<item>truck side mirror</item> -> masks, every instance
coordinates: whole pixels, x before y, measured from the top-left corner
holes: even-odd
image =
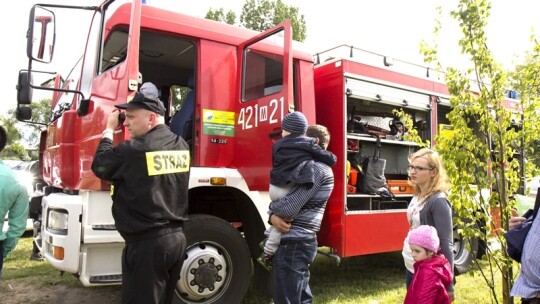
[[[18,83],[16,87],[17,91],[17,101],[18,105],[22,104],[27,105],[31,104],[32,100],[32,96],[33,90],[30,85],[31,85],[32,80],[31,78],[31,74],[27,71],[19,71]]]
[[[24,121],[31,120],[32,116],[32,109],[28,106],[19,106],[16,111],[16,116],[17,120],[22,121]]]
[[[52,61],[55,42],[55,16],[53,12],[38,5],[34,5],[30,14],[29,27],[27,35],[27,54],[28,58],[45,63],[49,63]]]

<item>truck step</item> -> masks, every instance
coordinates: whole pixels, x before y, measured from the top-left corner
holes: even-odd
[[[118,274],[114,275],[104,275],[94,276],[90,276],[89,281],[90,283],[103,284],[117,283],[121,283],[122,279],[122,275],[121,274]]]
[[[92,229],[95,230],[116,230],[116,228],[114,224],[99,224],[97,225],[92,225]]]

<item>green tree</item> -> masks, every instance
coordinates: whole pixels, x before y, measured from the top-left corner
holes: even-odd
[[[535,114],[535,109],[540,108],[540,49],[537,39],[530,37],[534,44],[533,50],[527,53],[522,64],[517,65],[514,71],[510,73],[510,81],[512,89],[517,91],[519,98],[529,102],[525,105],[530,108],[525,112],[525,115]],[[532,119],[537,119],[536,115],[532,116],[524,116],[524,120],[526,136],[532,138],[531,142],[523,147],[527,159],[525,171],[526,176],[536,176],[540,174],[538,170],[540,166],[540,155],[537,154],[540,150],[540,139],[538,138],[539,130],[534,128],[535,125],[530,123]]]
[[[30,121],[26,122],[18,122],[15,115],[15,109],[8,110],[7,118],[0,115],[0,124],[6,128],[8,135],[8,143],[6,148],[0,155],[3,158],[16,158],[22,160],[30,160],[30,156],[24,147],[28,147],[38,149],[40,136],[43,129],[49,121],[50,117],[50,111],[51,99],[44,99],[29,105],[32,109],[32,117]]]
[[[215,9],[210,8],[205,17],[207,19],[213,20],[226,23],[229,24],[234,25],[236,21],[236,14],[232,11],[230,10],[225,13],[223,8],[213,10]]]
[[[306,34],[307,30],[304,15],[299,14],[299,10],[297,7],[286,5],[280,0],[275,1],[267,0],[246,0],[243,6],[241,15],[240,16],[240,25],[253,30],[262,31],[266,30],[290,18],[293,31],[293,39],[299,41],[304,41],[307,35]]]
[[[492,267],[480,273],[491,290],[491,298],[496,303],[500,303],[496,295],[495,278],[498,271],[502,276],[502,303],[509,303],[513,301],[509,294],[514,278],[512,271],[513,262],[506,253],[506,242],[502,234],[508,230],[508,220],[515,205],[514,195],[520,190],[522,166],[519,157],[519,151],[530,144],[538,133],[538,114],[535,108],[537,98],[523,98],[514,105],[508,105],[506,98],[506,92],[510,85],[507,74],[495,60],[487,44],[487,38],[484,31],[490,12],[491,4],[485,0],[458,0],[456,9],[451,12],[451,16],[459,22],[462,34],[459,44],[462,53],[470,58],[470,67],[461,69],[449,67],[445,69],[437,59],[436,45],[431,47],[423,42],[421,49],[427,62],[435,62],[440,70],[444,71],[449,90],[452,109],[447,116],[453,129],[448,135],[437,137],[437,149],[445,160],[445,165],[452,183],[450,198],[456,213],[454,220],[463,235],[470,238],[478,238],[488,245],[484,257]],[[519,77],[528,82],[534,78],[533,73],[527,76],[522,72]],[[491,250],[493,242],[500,243],[502,250]],[[498,215],[500,223],[491,220],[491,213]],[[436,22],[435,33],[439,31],[440,23]],[[487,193],[481,189],[493,190]]]
[[[18,123],[13,114],[6,117],[0,115],[0,124],[6,129],[7,135],[7,144],[3,151],[0,154],[0,159],[11,159],[28,160],[30,159],[24,147],[20,142],[21,137],[21,133],[19,132]]]
[[[43,99],[37,102],[33,102],[30,106],[32,110],[32,116],[29,121],[21,122],[16,122],[16,127],[20,130],[20,134],[18,139],[26,144],[27,147],[38,148],[41,133],[43,129],[48,123],[50,120],[51,108],[51,99]],[[15,117],[15,110],[13,109],[8,111],[8,113],[11,117]]]
[[[173,85],[171,88],[172,94],[173,111],[171,112],[175,113],[180,110],[187,98],[188,93],[192,90],[191,88],[180,86]]]
[[[304,41],[307,36],[307,30],[304,15],[300,13],[297,7],[286,5],[280,0],[273,1],[271,0],[246,0],[242,8],[239,25],[246,28],[258,31],[264,31],[286,20],[291,20],[293,35],[293,39],[297,41]],[[228,11],[225,15],[223,8],[218,9],[210,9],[207,13],[205,18],[235,25],[236,22],[236,16],[232,11]]]

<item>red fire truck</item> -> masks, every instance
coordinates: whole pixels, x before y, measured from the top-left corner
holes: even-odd
[[[320,246],[327,246],[336,257],[347,257],[400,250],[408,228],[405,211],[411,196],[406,180],[407,156],[419,146],[411,141],[398,140],[390,135],[381,139],[380,153],[387,161],[385,176],[396,197],[392,200],[356,191],[347,173],[347,161],[360,160],[372,154],[376,146],[376,139],[347,126],[351,120],[361,120],[386,135],[394,119],[392,110],[399,109],[411,116],[423,140],[432,141],[439,125],[448,124],[445,115],[450,109],[446,87],[424,68],[344,46],[317,55],[319,62],[299,44],[292,43],[290,22],[285,22],[263,33],[253,31],[132,2],[107,0],[97,7],[37,4],[30,11],[27,52],[29,59],[28,68],[19,72],[17,118],[23,121],[30,120],[32,92],[38,89],[52,91],[51,118],[47,128],[41,135],[40,158],[46,188],[31,201],[31,213],[35,215],[35,241],[48,262],[60,271],[75,274],[85,287],[121,283],[121,254],[123,240],[116,230],[111,213],[110,185],[93,175],[90,166],[109,112],[134,95],[140,83],[149,81],[161,88],[161,98],[168,110],[166,117],[167,122],[177,114],[172,110],[179,107],[190,111],[182,127],[190,144],[192,157],[189,199],[189,220],[185,225],[188,248],[177,290],[177,303],[239,303],[251,283],[262,290],[271,290],[271,274],[252,261],[262,252],[259,246],[267,223],[268,191],[272,144],[280,135],[282,117],[293,110],[304,112],[310,123],[326,124],[333,136],[329,148],[339,157],[334,167],[335,185],[319,236]],[[51,88],[33,84],[34,79],[45,73],[32,67],[37,62],[54,64],[55,30],[60,21],[56,11],[86,11],[92,15],[85,50],[68,75],[56,73]],[[467,267],[472,255],[456,233],[456,267]],[[130,135],[120,126],[114,133],[115,144],[128,139]],[[179,89],[190,91],[180,107],[175,96]]]

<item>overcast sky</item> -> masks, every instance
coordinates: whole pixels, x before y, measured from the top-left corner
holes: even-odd
[[[435,6],[443,2],[445,11],[454,7],[457,1],[443,0],[379,0],[375,1],[361,0],[333,0],[325,5],[322,1],[294,0],[281,0],[287,4],[296,6],[305,17],[307,28],[307,38],[305,42],[314,54],[341,44],[347,44],[363,49],[423,65],[418,45],[422,39],[432,41]],[[540,30],[540,1],[530,0],[494,0],[490,19],[486,32],[488,36],[488,46],[493,52],[497,61],[509,67],[513,64],[516,55],[522,54],[531,47],[529,39],[533,30]],[[29,10],[35,1],[12,1],[6,11],[11,18],[0,18],[0,24],[4,41],[1,53],[3,61],[0,82],[0,88],[3,95],[0,99],[0,114],[5,114],[8,109],[16,108],[16,90],[17,76],[20,69],[27,68],[28,61],[26,55],[26,34]],[[73,65],[83,48],[85,30],[89,23],[75,14],[57,15],[57,19],[68,19],[73,26],[57,28],[57,43],[55,51],[55,59],[70,64],[62,69],[49,66],[36,66],[44,70],[59,71],[67,75],[67,67]],[[240,13],[244,0],[199,0],[193,1],[171,0],[147,0],[150,5],[176,10],[191,15],[203,18],[209,8],[222,8]],[[457,46],[459,30],[455,22],[446,14],[443,20],[443,27],[441,31],[440,54],[441,60],[448,65],[456,65],[461,63]],[[38,3],[50,3],[80,5],[95,5],[101,0],[43,0]]]

